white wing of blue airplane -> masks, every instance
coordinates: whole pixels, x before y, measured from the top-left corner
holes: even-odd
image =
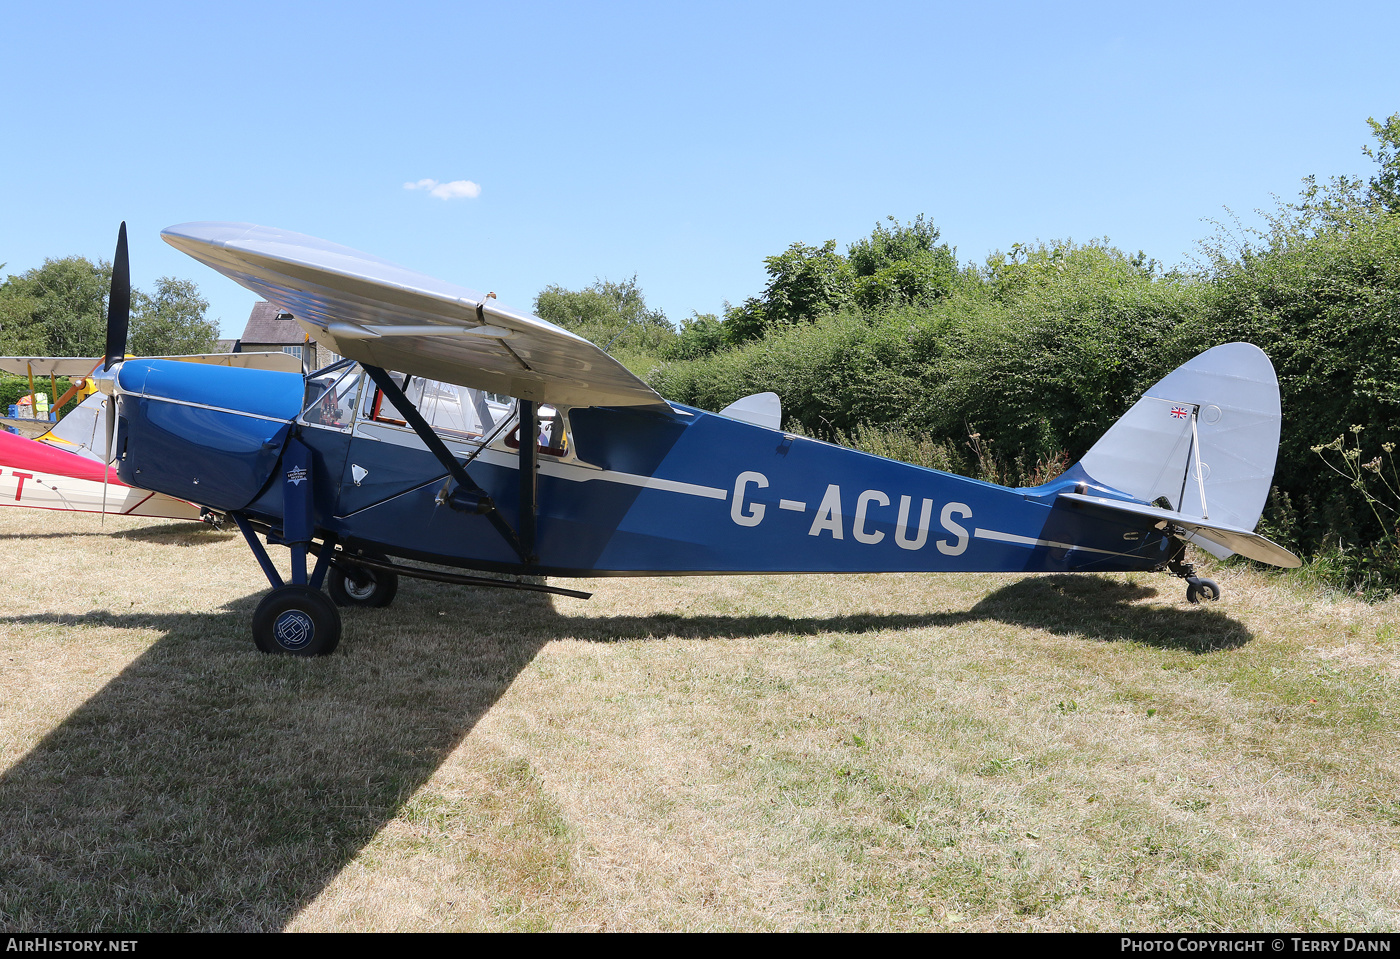
[[[250,224],[197,222],[172,226],[161,233],[166,242],[257,293],[295,317],[314,339],[341,355],[370,365],[435,380],[541,402],[575,406],[669,407],[658,394],[599,347],[569,331],[527,313],[498,304],[494,297],[400,267],[377,257],[305,235]]]

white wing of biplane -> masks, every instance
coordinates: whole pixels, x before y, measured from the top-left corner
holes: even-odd
[[[0,372],[18,375],[84,377],[94,372],[95,367],[104,361],[102,357],[58,357],[10,356],[0,358]],[[232,367],[295,372],[301,371],[300,359],[284,352],[247,352],[243,353],[216,353],[161,356],[156,358]]]
[[[28,356],[0,356],[0,372],[16,375],[83,377],[92,373],[95,367],[102,362],[103,357],[50,357]]]
[[[301,359],[285,352],[271,352],[226,353],[175,355],[164,356],[159,358],[219,366],[288,372],[301,372]]]
[[[40,377],[61,376],[71,378],[80,378],[90,376],[103,361],[103,357],[64,357],[8,356],[0,358],[0,372],[21,376]],[[223,353],[172,355],[157,358],[221,366],[290,372],[301,372],[301,359],[281,351],[274,352]],[[52,438],[52,421],[30,417],[0,417],[0,427],[9,428],[28,438]],[[91,457],[101,459],[89,449]]]
[[[312,337],[340,355],[372,365],[425,378],[547,403],[577,406],[647,406],[670,410],[661,396],[593,343],[549,322],[497,303],[493,297],[400,267],[379,258],[308,236],[249,224],[197,222],[173,226],[161,232],[164,240],[292,314]]]

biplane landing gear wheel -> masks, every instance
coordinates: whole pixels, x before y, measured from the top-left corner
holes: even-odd
[[[292,584],[275,588],[262,599],[253,616],[252,629],[256,645],[261,652],[304,656],[329,655],[337,646],[340,638],[341,624],[339,612],[327,596],[309,586]]]
[[[355,569],[352,575],[334,566],[327,572],[327,592],[336,606],[385,607],[394,599],[398,585],[398,577],[396,573],[359,566]]]
[[[1221,595],[1220,587],[1212,580],[1207,578],[1194,578],[1188,579],[1187,594],[1188,601],[1194,604],[1204,601],[1208,603],[1218,601]]]

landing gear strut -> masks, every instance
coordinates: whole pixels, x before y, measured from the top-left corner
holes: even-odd
[[[252,620],[253,639],[261,652],[305,656],[323,656],[335,650],[341,635],[341,618],[334,602],[321,592],[335,538],[326,536],[324,546],[318,553],[314,568],[308,571],[307,554],[313,540],[312,511],[312,463],[309,451],[296,437],[288,438],[279,469],[285,471],[283,529],[268,532],[268,542],[287,546],[291,553],[292,583],[286,583],[270,559],[247,516],[237,511],[229,512],[273,588],[260,602]]]
[[[1186,598],[1190,603],[1197,604],[1203,601],[1214,602],[1220,599],[1221,590],[1217,583],[1211,579],[1197,576],[1194,564],[1185,560],[1186,542],[1178,540],[1177,546],[1167,564],[1168,570],[1173,574],[1186,580],[1187,584]]]

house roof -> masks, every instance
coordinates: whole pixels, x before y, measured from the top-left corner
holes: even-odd
[[[299,325],[286,314],[282,314],[271,302],[261,301],[254,305],[241,339],[246,349],[246,344],[284,345],[302,345],[306,339],[306,334]],[[279,315],[289,317],[285,319],[278,319]]]

